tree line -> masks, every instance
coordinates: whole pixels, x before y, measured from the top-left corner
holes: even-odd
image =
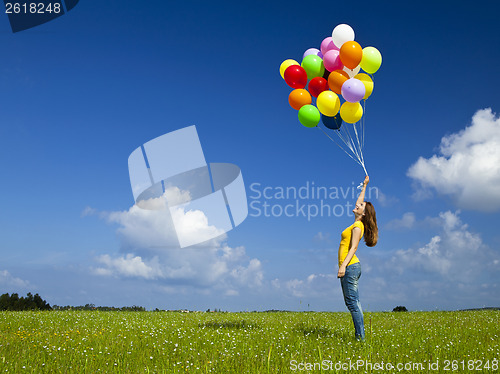
[[[15,311],[38,310],[42,311],[49,310],[87,310],[110,311],[147,311],[144,307],[135,305],[130,307],[127,306],[121,307],[95,306],[94,304],[86,304],[83,306],[62,306],[54,305],[53,307],[38,294],[33,295],[29,292],[26,297],[21,297],[16,293],[9,294],[8,292],[0,296],[0,311]]]
[[[145,307],[133,305],[135,306],[114,307],[102,306],[96,306],[93,304],[86,304],[83,306],[62,306],[54,305],[53,310],[87,310],[110,311],[146,311]]]
[[[52,308],[49,303],[42,299],[38,293],[34,295],[28,293],[26,297],[21,297],[16,293],[10,294],[6,293],[0,296],[0,310],[4,311],[7,310],[12,311],[35,310],[51,310]]]

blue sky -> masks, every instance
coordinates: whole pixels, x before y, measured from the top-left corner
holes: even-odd
[[[0,81],[2,110],[0,162],[1,188],[0,292],[38,292],[50,304],[142,305],[148,308],[252,310],[280,309],[303,310],[345,310],[336,273],[336,256],[340,232],[353,220],[352,216],[326,217],[258,217],[251,208],[249,218],[204,252],[173,250],[157,253],[129,246],[131,238],[140,240],[129,226],[135,218],[127,165],[128,155],[140,145],[160,135],[195,124],[208,162],[231,162],[241,167],[249,203],[258,199],[256,189],[312,185],[348,189],[363,181],[364,171],[317,130],[303,127],[287,100],[290,89],[279,76],[279,65],[287,58],[300,60],[305,49],[318,46],[338,23],[351,24],[361,46],[373,45],[381,51],[384,63],[374,77],[376,89],[367,101],[365,159],[376,195],[374,199],[381,237],[375,249],[361,245],[358,254],[363,267],[360,289],[362,305],[368,310],[389,310],[400,304],[414,310],[455,309],[497,305],[500,298],[500,237],[498,233],[500,164],[499,78],[497,74],[500,38],[497,20],[499,5],[489,0],[470,3],[424,1],[414,5],[403,2],[254,2],[150,2],[82,0],[70,13],[39,27],[13,34],[6,15],[0,18],[0,37],[3,47]],[[332,202],[343,206],[356,200],[340,198]],[[284,205],[283,200],[269,199],[269,204]],[[318,204],[318,200],[306,199],[299,203]]]

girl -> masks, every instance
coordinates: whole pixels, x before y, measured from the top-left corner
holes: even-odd
[[[373,205],[369,202],[364,202],[365,192],[370,177],[366,176],[360,193],[353,211],[356,221],[342,232],[338,255],[338,262],[339,266],[338,277],[340,280],[345,303],[351,313],[355,329],[355,336],[356,340],[364,340],[365,336],[363,314],[358,293],[358,281],[361,275],[361,264],[355,254],[361,239],[364,234],[366,246],[372,247],[376,245],[378,238],[378,230],[375,211]]]

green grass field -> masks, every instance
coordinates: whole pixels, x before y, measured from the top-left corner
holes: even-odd
[[[0,372],[77,373],[113,372],[122,373],[183,373],[187,372],[218,373],[361,372],[445,372],[486,372],[499,373],[500,347],[500,311],[365,313],[366,342],[354,342],[351,316],[347,313],[308,312],[228,313],[134,312],[52,311],[48,312],[0,312]]]

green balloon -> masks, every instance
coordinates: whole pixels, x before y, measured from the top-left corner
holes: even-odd
[[[303,67],[307,74],[308,79],[310,80],[316,77],[322,77],[324,73],[325,69],[323,61],[319,56],[315,55],[309,55],[305,57],[300,65]]]
[[[365,47],[363,50],[362,58],[360,63],[360,67],[367,73],[372,74],[376,72],[380,68],[382,61],[382,57],[380,52],[376,48],[372,47]]]
[[[300,123],[306,127],[311,127],[309,128],[316,127],[321,119],[321,115],[319,111],[315,106],[311,105],[305,105],[300,108],[298,112],[298,116]]]

